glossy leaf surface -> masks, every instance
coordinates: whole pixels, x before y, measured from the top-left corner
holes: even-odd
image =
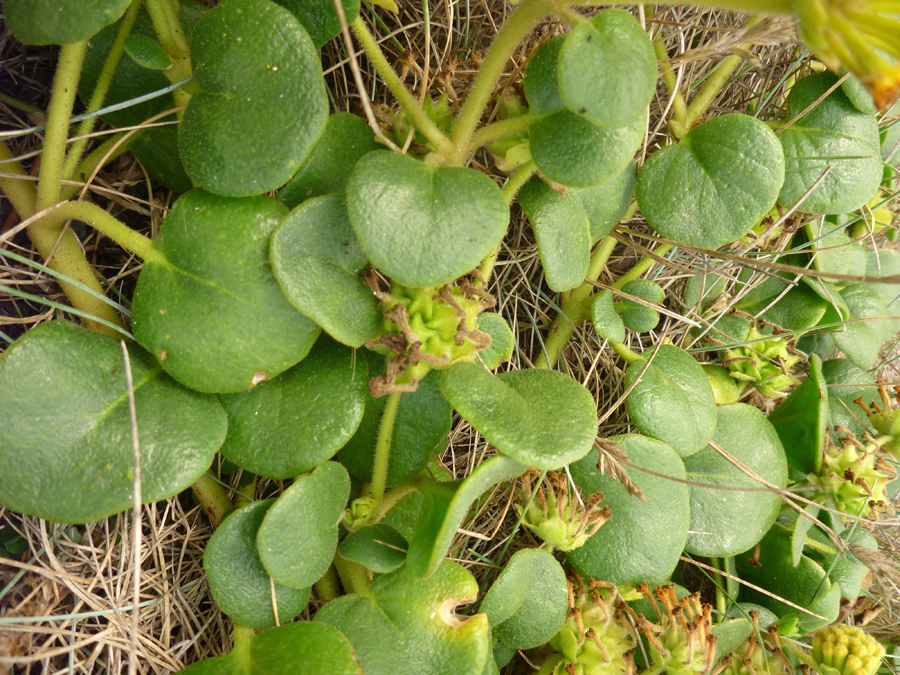
[[[0,364],[0,503],[13,510],[61,523],[86,523],[133,507],[134,462],[125,366],[119,342],[63,321],[51,321],[32,329],[4,352]],[[147,353],[134,345],[129,350],[136,402],[136,415],[141,454],[142,501],[149,503],[177,494],[199,478],[210,464],[226,433],[225,413],[214,397],[185,389],[165,374]]]
[[[403,565],[405,561],[408,544],[406,538],[390,526],[383,524],[376,524],[359,530],[348,535],[341,543],[338,551],[340,556],[348,560],[361,564],[371,571],[379,574],[391,572]]]
[[[440,384],[442,393],[462,417],[503,453],[521,463],[541,469],[557,469],[584,456],[590,448],[597,431],[597,417],[593,397],[582,385],[563,373],[546,370],[521,370],[493,375],[477,363],[458,363],[443,371]]]
[[[287,302],[274,277],[268,259],[269,236],[287,209],[271,198],[226,199],[197,189],[182,196],[171,210],[153,247],[165,257],[162,262],[148,261],[140,275],[134,297],[132,320],[136,339],[155,355],[169,374],[187,386],[200,391],[227,393],[247,390],[260,381],[270,379],[299,362],[307,354],[321,329]]]
[[[180,126],[179,147],[186,170],[194,181],[214,193],[234,197],[256,195],[283,185],[298,171],[323,132],[327,120],[328,103],[317,52],[305,29],[290,12],[268,0],[231,0],[210,11],[197,23],[191,43],[193,83],[200,91],[191,97]]]
[[[88,3],[73,3],[66,0],[6,0],[3,5],[3,18],[13,36],[24,44],[39,45],[60,45],[78,42],[89,38],[122,16],[130,4],[130,0],[93,0]]]
[[[435,286],[447,283],[473,270],[500,241],[506,232],[509,219],[509,210],[499,189],[488,177],[475,170],[451,167],[432,167],[409,156],[385,152],[372,152],[359,161],[347,185],[347,207],[351,222],[363,249],[372,263],[397,282],[410,287]]]

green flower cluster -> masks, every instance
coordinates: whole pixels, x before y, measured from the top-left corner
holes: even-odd
[[[874,675],[878,669],[885,654],[885,648],[874,639],[858,627],[841,624],[824,628],[816,632],[812,638],[812,648],[810,655],[821,675]]]
[[[880,449],[890,455],[895,459],[900,459],[900,410],[895,409],[885,386],[880,383],[879,391],[884,407],[880,407],[877,403],[871,401],[867,407],[860,398],[854,401],[861,406],[867,415],[870,423],[875,431],[879,434],[876,443]],[[894,386],[895,398],[900,402],[900,387]]]
[[[725,349],[725,358],[723,362],[729,370],[731,377],[740,382],[750,383],[764,396],[779,398],[785,397],[798,381],[791,372],[799,360],[799,356],[790,352],[788,339],[762,333],[752,325],[746,338],[747,345]]]

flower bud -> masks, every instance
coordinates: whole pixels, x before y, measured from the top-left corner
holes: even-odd
[[[875,675],[885,654],[885,648],[859,627],[837,624],[819,630],[812,637],[811,659],[817,666],[821,675]]]
[[[725,349],[725,358],[723,362],[729,369],[731,377],[738,381],[751,383],[764,396],[779,398],[785,397],[798,380],[790,372],[796,365],[800,357],[790,351],[787,339],[762,333],[752,325],[746,339],[749,344]]]

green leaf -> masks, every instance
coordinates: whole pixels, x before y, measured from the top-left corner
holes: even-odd
[[[316,47],[320,48],[330,39],[338,35],[341,29],[337,13],[333,4],[330,0],[320,0],[311,2],[307,0],[274,0],[279,4],[292,12],[308,32]],[[341,4],[345,15],[345,20],[349,25],[356,18],[360,10],[360,0],[342,0]]]
[[[636,195],[641,212],[655,231],[666,238],[704,248],[715,249],[740,238],[764,217],[774,205],[785,176],[783,152],[775,134],[760,120],[741,114],[727,114],[712,119],[691,130],[678,144],[660,149],[645,162],[637,176]]]
[[[714,394],[701,366],[685,351],[673,345],[661,345],[649,365],[642,359],[628,366],[625,379],[626,388],[633,387],[626,400],[627,411],[635,425],[645,434],[668,443],[682,457],[686,457],[702,449],[712,437],[716,426],[716,408]]]
[[[325,338],[320,338],[306,359],[271,381],[262,382],[250,391],[219,396],[228,416],[228,434],[220,451],[230,461],[258,475],[276,479],[288,479],[310,471],[330,459],[354,434],[363,416],[366,398],[367,362],[361,358],[355,358],[351,350]]]
[[[487,616],[490,623],[493,637],[516,649],[528,649],[540,646],[547,642],[563,627],[568,611],[568,596],[565,573],[551,553],[540,549],[524,549],[514,554],[485,596],[480,608]]]
[[[867,277],[875,277],[900,275],[900,251],[885,247],[880,247],[866,252],[867,261],[865,273]],[[900,285],[888,283],[878,283],[873,281],[868,284],[870,288],[876,291],[882,299],[890,316],[900,317]],[[896,127],[900,128],[900,122]]]
[[[338,463],[326,462],[311,473],[298,477],[267,511],[256,537],[258,553],[266,572],[279,584],[298,589],[308,588],[323,576],[331,564],[337,547],[338,530],[350,493],[350,480],[346,469]]]
[[[374,336],[383,322],[373,293],[362,279],[361,273],[368,263],[349,221],[343,197],[333,194],[308,200],[289,214],[276,229],[271,239],[270,256],[274,274],[288,300],[301,312],[312,319],[335,339],[351,347],[361,347]]]
[[[517,198],[533,227],[547,284],[553,291],[566,291],[582,283],[588,271],[591,241],[590,224],[581,203],[577,200],[562,196],[537,177],[533,177],[519,191]]]
[[[93,0],[88,3],[74,3],[67,0],[6,0],[3,4],[3,19],[13,36],[23,43],[33,45],[68,44],[88,39],[106,26],[116,21],[123,15],[130,4],[130,0]]]
[[[580,201],[590,224],[591,243],[595,243],[607,235],[619,222],[625,214],[632,202],[634,195],[636,176],[636,164],[632,160],[618,176],[596,186],[585,188],[570,188],[567,193],[568,198]]]
[[[541,469],[556,469],[579,459],[589,451],[597,432],[597,418],[593,396],[579,383],[563,373],[546,370],[522,370],[493,375],[477,363],[458,363],[443,371],[440,383],[442,393],[462,417],[503,453],[521,463]]]
[[[791,544],[792,564],[795,566],[799,565],[806,541],[806,536],[814,524],[812,518],[819,518],[820,506],[817,504],[808,504],[803,509],[802,513],[807,515],[801,515],[801,513],[796,511],[790,511],[787,522],[793,524],[793,530],[791,533]]]
[[[208,542],[203,560],[213,598],[220,610],[240,623],[253,628],[267,628],[276,625],[272,604],[272,582],[261,561],[256,544],[257,535],[267,511],[275,500],[258,501],[232,512],[225,518]],[[287,622],[301,612],[309,600],[310,588],[294,589],[276,583],[274,587],[280,623]]]
[[[478,315],[477,320],[478,330],[490,336],[491,340],[491,346],[478,352],[478,358],[488,369],[493,370],[511,357],[515,346],[515,339],[511,329],[503,317],[498,314],[490,312],[485,312]]]
[[[373,572],[380,574],[391,572],[403,565],[406,559],[406,552],[408,548],[408,543],[405,537],[387,524],[379,524],[366,527],[350,534],[341,542],[338,552],[341,557],[364,566]]]
[[[416,391],[403,394],[393,430],[387,477],[387,486],[392,487],[410,479],[422,470],[432,456],[443,449],[451,424],[452,409],[449,403],[443,398],[438,385],[440,374],[434,370],[420,381]],[[366,482],[371,481],[375,450],[381,418],[387,397],[373,398],[367,391],[364,415],[355,434],[337,454],[337,458],[354,477]],[[357,358],[367,358],[369,362],[369,376],[376,376],[384,370],[384,359],[371,352],[357,352]]]
[[[736,467],[710,446],[684,459],[688,481],[716,487],[690,486],[690,533],[685,549],[690,553],[706,556],[730,556],[754,546],[774,523],[782,503],[777,493],[768,489]],[[760,410],[745,404],[738,403],[719,408],[714,442],[739,462],[779,489],[786,487],[788,473],[784,450],[775,429]]]
[[[840,296],[847,305],[849,312],[848,321],[841,330],[831,333],[838,347],[854,364],[864,369],[872,368],[876,362],[883,342],[893,334],[885,335],[885,325],[893,324],[883,319],[889,315],[879,294],[864,283],[852,283],[839,290]]]
[[[785,180],[778,199],[780,205],[792,206],[803,196],[832,164],[832,169],[803,202],[801,206],[802,211],[828,214],[849,212],[862,206],[874,195],[882,178],[882,164],[877,122],[873,115],[860,112],[839,87],[809,112],[779,134],[786,161]],[[795,83],[786,101],[786,119],[793,119],[821,97],[837,80],[836,76],[827,72],[806,77]]]
[[[499,483],[512,479],[524,473],[527,467],[507,457],[499,455],[484,461],[464,480],[441,483],[426,480],[416,487],[425,495],[414,534],[409,539],[410,545],[407,557],[407,569],[414,578],[426,578],[435,573],[445,556],[459,528],[468,514],[471,504],[486,491]]]
[[[253,635],[250,641],[249,649],[241,653],[209,658],[195,663],[180,671],[180,675],[364,675],[348,640],[337,630],[325,624],[301,621]]]
[[[333,193],[344,193],[350,175],[357,162],[366,154],[382,147],[375,140],[374,134],[366,122],[357,116],[344,112],[339,112],[330,116],[322,136],[305,164],[289,183],[282,188],[276,198],[292,209],[310,198]]]
[[[823,298],[810,286],[804,283],[799,283],[790,289],[781,297],[775,305],[767,309],[762,315],[765,320],[788,331],[805,331],[817,325],[825,315],[829,306],[828,302]]]
[[[529,105],[529,111],[534,114],[542,114],[561,111],[566,107],[560,96],[557,76],[559,55],[567,38],[565,34],[553,38],[538,48],[529,61],[524,75],[523,84],[524,92]]]
[[[34,328],[9,347],[0,360],[0,502],[9,509],[60,523],[83,523],[109,516],[133,506],[134,462],[125,366],[119,342],[63,321],[51,321]],[[210,465],[225,436],[226,422],[223,410],[214,397],[184,389],[165,374],[146,352],[134,346],[128,348],[134,384],[136,416],[141,455],[141,494],[144,504],[170,497],[190,486]]]
[[[830,423],[832,427],[839,425],[859,436],[870,429],[865,415],[860,407],[854,403],[854,399],[861,398],[865,404],[881,399],[873,377],[867,372],[845,359],[832,359],[822,363],[822,375],[828,386],[828,404],[830,412]]]
[[[263,380],[275,377],[305,357],[321,330],[287,302],[274,277],[268,259],[269,236],[287,209],[271,198],[226,199],[197,189],[180,197],[171,210],[153,247],[164,257],[164,261],[146,261],[135,291],[132,319],[135,338],[156,356],[168,373],[187,386],[200,391],[226,393],[244,391]]]
[[[172,65],[170,58],[158,41],[147,35],[131,34],[124,40],[124,50],[139,66],[153,70],[165,70]]]
[[[795,469],[803,474],[819,472],[829,421],[829,410],[828,393],[823,375],[821,358],[814,354],[810,356],[810,371],[808,377],[768,417],[769,421],[775,428],[782,442],[788,463]]]
[[[193,83],[199,90],[190,99],[180,127],[179,147],[186,170],[194,181],[214,193],[229,196],[251,196],[275,189],[287,182],[300,168],[324,130],[328,113],[328,102],[318,54],[304,28],[290,12],[268,0],[230,0],[210,11],[197,23],[191,43]]]
[[[812,242],[804,251],[809,250],[812,254],[812,265],[814,269],[835,274],[848,274],[854,258],[854,248],[851,244],[851,239],[844,231],[845,225],[830,222],[824,218],[820,218],[807,223],[803,228],[803,233],[807,241]]]
[[[875,114],[878,110],[871,95],[859,79],[855,76],[851,74],[841,83],[841,89],[857,110],[867,114]]]
[[[176,126],[150,127],[133,137],[129,148],[150,176],[172,191],[178,193],[187,192],[193,188],[193,183],[185,171],[177,151],[177,138],[178,132]]]
[[[486,176],[473,169],[449,167],[432,167],[410,156],[381,151],[368,154],[359,161],[347,185],[347,207],[351,222],[364,251],[373,264],[397,282],[410,287],[434,286],[447,283],[473,270],[501,240],[508,228],[509,210],[499,188]]]
[[[652,330],[656,327],[659,321],[659,314],[654,310],[628,298],[622,297],[622,320],[629,329],[638,332],[644,332]],[[651,303],[659,305],[665,300],[665,293],[659,285],[649,280],[635,279],[625,284],[621,289],[623,293],[644,299]]]
[[[826,571],[831,582],[839,585],[843,596],[849,600],[856,600],[860,595],[865,578],[872,573],[868,567],[855,556],[850,549],[842,552],[836,552],[824,558],[823,567]],[[839,535],[841,539],[857,547],[873,551],[877,551],[879,547],[878,542],[871,534],[860,527],[844,530]],[[831,546],[826,536],[820,531],[815,531],[816,538]]]
[[[602,339],[615,343],[623,343],[626,337],[625,326],[619,314],[615,312],[613,305],[613,299],[610,291],[602,291],[593,298],[591,309],[593,326]]]
[[[616,584],[658,583],[667,579],[675,569],[687,538],[690,515],[688,486],[675,480],[685,480],[684,464],[675,451],[665,443],[637,435],[622,435],[609,439],[620,445],[636,468],[628,467],[628,476],[639,486],[645,501],[631,495],[619,481],[601,473],[598,467],[598,453],[594,450],[570,467],[573,479],[585,495],[601,492],[613,515],[583,547],[567,553],[567,561],[583,576],[610,581]]]
[[[490,641],[487,617],[482,613],[468,618],[454,614],[457,606],[473,602],[478,596],[478,586],[471,574],[455,563],[444,561],[429,579],[414,579],[405,567],[376,578],[370,585],[365,595],[347,595],[330,602],[316,614],[315,621],[333,625],[349,638],[366,675],[395,675],[399,672],[439,675],[456,675],[481,673],[490,654]]]
[[[657,63],[653,47],[645,31],[631,13],[620,9],[612,9],[601,12],[591,19],[576,26],[562,46],[558,59],[558,79],[560,95],[567,108],[597,125],[608,127],[620,127],[629,125],[643,116],[656,91]]]

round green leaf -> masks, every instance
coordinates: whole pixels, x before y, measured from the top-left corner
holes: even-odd
[[[250,391],[219,396],[228,416],[228,434],[220,451],[230,461],[261,476],[278,479],[288,479],[310,471],[330,459],[355,432],[363,416],[366,396],[367,364],[364,359],[354,357],[351,350],[321,337],[306,359],[272,381],[262,382]]]
[[[153,246],[163,258],[146,262],[135,291],[132,318],[133,330],[137,340],[154,354],[169,374],[187,386],[199,391],[228,393],[247,390],[260,381],[270,379],[299,362],[308,352],[321,330],[287,302],[274,277],[268,259],[269,236],[287,209],[271,198],[226,199],[196,189],[182,196],[171,210]]]
[[[52,321],[32,329],[7,349],[0,361],[0,503],[13,510],[60,523],[84,523],[112,515],[133,506],[134,468],[131,424],[122,347],[112,339],[62,321]],[[195,481],[208,468],[225,435],[226,419],[216,398],[185,389],[168,377],[146,352],[136,347],[128,348],[134,384],[137,423],[141,454],[141,497],[146,504],[177,494]]]
[[[632,160],[618,176],[596,186],[585,188],[570,188],[567,193],[568,198],[577,199],[586,213],[590,226],[591,242],[595,243],[608,234],[618,223],[627,211],[633,199],[634,195],[636,176],[636,165]]]
[[[524,92],[529,105],[530,113],[541,114],[563,110],[565,106],[559,94],[557,73],[559,55],[568,36],[561,35],[553,38],[539,48],[530,59],[524,75],[523,84]]]
[[[580,548],[567,553],[567,561],[583,576],[618,584],[658,583],[667,579],[675,569],[687,538],[690,515],[688,488],[684,483],[675,482],[666,477],[684,480],[685,472],[682,461],[674,450],[665,443],[637,435],[624,435],[611,438],[627,453],[632,463],[654,473],[628,468],[628,476],[641,488],[645,501],[629,494],[620,482],[601,473],[597,466],[599,454],[594,450],[570,467],[573,479],[585,494],[601,492],[612,513],[611,519]]]
[[[350,175],[358,160],[366,154],[382,147],[376,142],[372,130],[364,120],[354,115],[344,112],[339,112],[330,116],[322,136],[304,166],[278,194],[277,199],[292,209],[307,199],[333,193],[343,193]]]
[[[893,335],[885,335],[884,327],[894,322],[884,321],[889,314],[881,298],[875,290],[863,283],[854,283],[848,285],[838,292],[847,305],[849,312],[849,319],[842,329],[831,334],[839,349],[855,364],[864,369],[872,368],[878,358],[879,352],[884,341]]]
[[[279,4],[292,12],[308,32],[316,47],[321,47],[330,39],[338,35],[341,29],[337,13],[333,4],[329,1],[310,2],[309,0],[274,0]],[[360,0],[342,0],[341,4],[348,24],[356,18],[360,9]]]
[[[626,335],[624,323],[613,307],[613,299],[610,291],[601,291],[594,298],[592,302],[592,321],[596,331],[601,338],[616,343],[624,342]]]
[[[829,307],[828,302],[818,294],[807,284],[798,284],[788,290],[786,294],[780,298],[776,304],[766,309],[762,316],[767,321],[789,331],[804,331],[816,326],[822,319]]]
[[[486,176],[473,169],[446,167],[432,167],[412,157],[388,152],[372,152],[359,161],[347,185],[347,207],[351,222],[364,251],[375,266],[401,284],[412,287],[433,286],[447,283],[473,270],[501,240],[508,228],[509,210],[499,188]]]
[[[597,415],[593,397],[587,389],[564,373],[546,370],[522,370],[493,375],[477,363],[458,363],[443,371],[440,383],[442,393],[462,417],[503,453],[521,463],[541,469],[556,469],[579,459],[589,451],[597,432]]]
[[[485,596],[480,608],[487,616],[490,623],[493,637],[516,649],[528,649],[540,646],[549,641],[562,627],[566,619],[568,607],[568,596],[565,573],[551,553],[540,549],[524,549],[514,554]]]
[[[622,297],[622,320],[629,329],[638,332],[645,332],[655,329],[659,322],[659,314],[654,310],[629,298]],[[626,283],[621,289],[623,293],[643,299],[654,304],[660,304],[665,298],[665,293],[659,285],[649,280],[637,279]]]
[[[598,185],[619,176],[633,159],[643,140],[646,123],[643,118],[621,127],[599,127],[569,111],[560,111],[546,116],[535,122],[530,128],[530,144],[532,157],[543,175],[555,182],[574,187],[589,187]]]
[[[383,322],[373,293],[361,278],[361,272],[368,263],[349,221],[343,197],[335,194],[307,200],[283,220],[271,237],[270,252],[273,272],[288,300],[301,312],[312,319],[334,338],[350,347],[360,347],[373,337]]]
[[[547,284],[554,291],[566,291],[582,283],[588,271],[591,241],[590,226],[587,216],[579,201],[563,197],[539,178],[534,177],[523,186],[517,195],[518,200],[532,225],[535,234]]]
[[[350,493],[350,479],[345,468],[334,462],[327,462],[308,474],[298,477],[268,510],[256,536],[257,549],[264,568],[277,583],[299,589],[310,587],[323,576],[330,566],[337,547],[338,530]]]
[[[400,567],[405,562],[408,545],[406,538],[390,526],[383,524],[368,526],[348,535],[341,543],[339,549],[339,555],[348,560],[361,564],[373,572],[378,573],[388,573]]]
[[[639,207],[650,225],[663,237],[695,246],[714,249],[738,239],[763,218],[774,205],[785,178],[784,156],[777,137],[763,122],[747,115],[726,114],[708,121],[689,132],[678,144],[660,149],[649,158],[638,173],[636,195]]]
[[[643,433],[668,443],[682,457],[686,457],[702,449],[712,437],[716,426],[716,408],[714,394],[701,366],[685,351],[673,345],[661,345],[649,365],[642,359],[628,366],[625,379],[626,387],[634,386],[626,400],[627,411],[633,422]]]
[[[485,312],[477,316],[478,330],[490,336],[492,342],[489,347],[478,352],[478,359],[490,370],[496,369],[500,363],[509,359],[513,352],[515,345],[515,339],[511,329],[503,317],[498,314],[490,312]]]
[[[824,448],[829,418],[828,394],[823,374],[823,365],[819,357],[814,354],[810,356],[810,368],[808,377],[768,416],[769,422],[773,425],[781,440],[786,453],[786,458],[791,467],[803,474],[819,471]]]
[[[158,41],[147,35],[133,34],[127,37],[124,42],[124,50],[136,63],[145,68],[153,70],[165,70],[171,66],[171,60]]]
[[[56,44],[60,45],[78,42],[89,38],[122,16],[132,0],[92,0],[86,3],[71,2],[70,0],[6,0],[3,4],[3,19],[14,37],[25,44],[40,45]]]
[[[713,487],[690,486],[690,533],[685,549],[694,554],[706,556],[730,556],[754,546],[773,524],[781,506],[781,500],[775,491],[763,489],[763,485],[741,471],[710,446],[684,459],[688,480]],[[788,474],[784,450],[776,430],[759,409],[738,403],[719,408],[715,435],[712,440],[733,457],[765,480],[779,488],[786,487]]]
[[[601,12],[591,19],[576,26],[563,45],[558,58],[558,79],[560,95],[567,108],[596,124],[606,127],[621,127],[632,123],[643,116],[656,91],[657,67],[656,55],[648,36],[632,14],[622,9],[611,9]]]
[[[258,501],[233,512],[225,518],[208,542],[203,560],[213,598],[220,609],[236,621],[254,628],[267,628],[276,625],[272,604],[271,580],[262,564],[256,545],[257,534],[268,510],[275,500]],[[275,590],[279,623],[287,622],[301,612],[309,600],[310,588],[294,589],[275,583]]]
[[[439,372],[433,371],[420,381],[416,391],[403,394],[393,430],[387,477],[388,488],[397,485],[411,478],[424,468],[430,458],[443,449],[451,424],[452,409],[441,393],[438,384]],[[353,476],[367,482],[371,481],[377,438],[386,397],[374,398],[367,393],[363,417],[356,432],[337,454],[337,458]],[[366,351],[357,353],[357,359],[367,358],[369,362],[369,376],[376,376],[384,370],[384,358]]]
[[[191,43],[193,84],[200,90],[191,97],[180,126],[179,147],[186,170],[193,180],[214,193],[230,196],[256,195],[283,185],[296,173],[318,140],[327,122],[328,102],[317,51],[303,27],[290,12],[268,0],[230,0],[210,11],[197,23]]]
[[[879,134],[875,117],[857,109],[842,89],[838,88],[806,114],[779,134],[786,161],[785,181],[778,200],[783,206],[792,206],[817,182],[830,164],[831,170],[803,202],[801,206],[802,211],[828,214],[849,212],[862,206],[874,195],[882,178],[882,163]],[[836,75],[826,72],[801,79],[792,88],[786,102],[786,119],[793,119],[821,97],[836,81]]]
[[[854,403],[854,399],[861,398],[864,404],[881,400],[874,378],[867,372],[845,359],[832,359],[822,363],[822,376],[827,384],[828,402],[831,426],[840,425],[858,436],[865,432],[870,431],[867,419],[858,405]]]

